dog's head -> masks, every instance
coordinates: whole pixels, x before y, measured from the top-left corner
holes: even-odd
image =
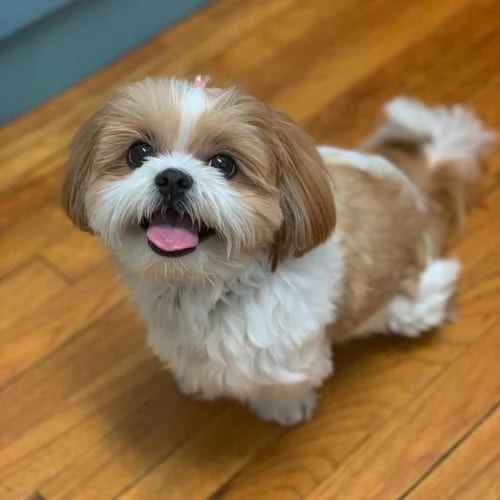
[[[258,254],[268,253],[272,268],[288,257],[299,256],[325,241],[334,229],[335,211],[331,181],[311,138],[287,117],[235,88],[224,89],[208,88],[182,79],[170,78],[156,81],[147,80],[125,87],[82,126],[74,140],[63,186],[63,201],[66,211],[79,228],[98,234],[129,270],[142,274],[152,274],[174,280],[187,281],[223,277]]]

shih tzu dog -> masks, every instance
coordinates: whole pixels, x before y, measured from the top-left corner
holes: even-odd
[[[63,185],[63,205],[78,228],[98,235],[117,259],[148,331],[149,346],[176,378],[181,391],[206,399],[229,397],[245,403],[261,418],[290,426],[310,419],[316,403],[315,391],[333,371],[332,344],[379,332],[415,337],[448,321],[460,266],[443,255],[458,235],[482,168],[481,160],[495,140],[471,112],[461,107],[428,107],[412,99],[396,98],[386,106],[384,120],[355,152],[319,146],[288,117],[238,89],[209,87],[200,76],[193,82],[178,78],[147,80],[124,87],[81,127],[74,141]]]

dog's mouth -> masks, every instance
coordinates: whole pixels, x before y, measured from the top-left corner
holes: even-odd
[[[194,252],[200,243],[216,233],[214,230],[202,224],[201,225],[193,221],[189,215],[185,214],[180,214],[174,210],[170,209],[166,211],[158,211],[149,219],[144,218],[141,223],[141,227],[145,232],[149,247],[157,254],[166,257],[181,257]]]

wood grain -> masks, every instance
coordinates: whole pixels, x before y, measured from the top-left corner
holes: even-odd
[[[40,249],[57,239],[63,234],[71,232],[73,228],[71,223],[63,213],[59,207],[53,203],[48,203],[39,210],[29,214],[23,217],[11,219],[9,229],[2,232],[0,239],[0,277],[35,256]]]
[[[62,239],[46,246],[41,252],[44,259],[59,270],[65,277],[74,282],[83,276],[93,268],[103,263],[108,259],[108,255],[101,245],[97,238],[92,238],[87,234],[75,231],[70,231],[68,235]]]
[[[338,30],[336,25],[327,26],[332,33],[343,34],[337,43],[325,46],[321,56],[309,61],[309,67],[305,77],[299,77],[297,82],[283,87],[272,100],[274,105],[287,111],[296,119],[300,121],[312,118],[330,101],[332,96],[346,90],[354,81],[364,77],[411,45],[421,40],[438,28],[441,24],[445,24],[452,15],[468,4],[467,0],[434,2],[430,0],[400,3],[396,9],[393,1],[378,0],[371,2],[365,2],[362,8],[357,7],[353,9],[353,18],[345,17],[338,19]],[[366,22],[369,18],[370,29],[366,29]],[[391,23],[385,22],[390,17]],[[425,11],[425,16],[420,15]],[[418,18],[419,22],[413,22]]]
[[[459,321],[415,341],[386,337],[357,342],[336,350],[336,376],[323,387],[318,412],[309,424],[290,430],[261,422],[233,402],[200,403],[180,395],[174,383],[145,345],[143,326],[119,282],[117,271],[97,239],[77,231],[59,208],[60,181],[70,139],[80,124],[121,84],[150,75],[211,73],[217,83],[235,83],[294,116],[320,142],[352,147],[377,123],[382,105],[395,94],[411,94],[431,102],[464,102],[471,106],[494,128],[500,128],[500,2],[493,0],[455,0],[407,2],[392,0],[273,0],[218,0],[61,95],[0,129],[0,385],[0,499],[123,500],[272,499],[340,498],[345,499],[435,498],[497,500],[500,495],[498,402],[500,398],[498,367],[500,340],[500,149],[493,153],[461,240],[452,252],[464,263],[458,298]]]
[[[281,432],[274,426],[257,421],[247,410],[233,404],[199,432],[194,432],[192,438],[182,445],[170,455],[142,481],[121,497],[125,500],[147,500],[155,498],[207,498],[236,473],[270,443]]]
[[[0,343],[12,334],[12,329],[16,323],[29,317],[32,313],[66,288],[68,284],[61,276],[40,259],[34,259],[16,270],[0,281]],[[43,289],[46,293],[32,293]],[[12,300],[14,296],[16,300]]]
[[[356,345],[338,349],[336,355],[336,377],[322,392],[321,405],[315,419],[306,426],[290,432],[277,431],[270,438],[269,446],[258,455],[258,459],[254,460],[224,486],[217,496],[226,499],[250,499],[258,497],[267,500],[278,498],[305,498],[384,422],[391,420],[393,413],[418,397],[423,390],[484,332],[492,327],[492,319],[473,317],[446,329],[438,336],[430,336],[416,343],[401,340],[373,339],[360,346]]]
[[[498,376],[498,361],[500,354],[500,323],[498,322],[474,344],[462,352],[461,356],[417,399],[401,409],[398,415],[388,421],[329,476],[308,498],[312,500],[321,499],[362,498],[368,491],[371,499],[397,498],[401,495],[451,447],[459,441],[473,423],[479,421],[490,409],[493,402],[498,402],[500,395],[500,380]],[[444,395],[454,392],[458,392],[457,397],[444,399]]]
[[[91,324],[105,312],[124,298],[126,292],[119,286],[114,272],[109,265],[103,265],[90,272],[70,289],[64,290],[54,296],[48,304],[43,304],[15,326],[11,328],[9,334],[2,337],[2,349],[0,353],[0,383],[5,382],[18,375],[62,344],[75,334]],[[43,288],[40,293],[44,292]]]
[[[500,485],[498,479],[500,475],[500,448],[498,444],[498,437],[500,433],[500,413],[497,408],[485,421],[480,422],[478,428],[473,430],[472,434],[466,437],[465,441],[452,451],[450,456],[434,469],[430,477],[423,480],[408,496],[408,500],[426,500],[430,498],[437,498],[453,500],[473,498],[489,499],[500,498]]]
[[[339,141],[346,146],[355,147],[361,137],[370,133],[374,123],[380,116],[383,105],[395,95],[416,95],[430,104],[463,102],[469,103],[487,119],[490,126],[498,126],[498,105],[494,97],[498,93],[500,81],[496,78],[500,55],[494,48],[500,43],[500,36],[496,19],[500,12],[500,4],[496,2],[474,2],[461,11],[454,13],[442,27],[403,50],[388,62],[358,81],[338,97],[333,99],[318,113],[306,125],[319,142]],[[473,33],[473,36],[464,36],[464,33]]]
[[[40,363],[35,370],[29,370],[7,387],[0,397],[3,410],[0,414],[1,441],[0,472],[1,498],[23,498],[42,484],[45,498],[110,498],[144,472],[199,427],[208,422],[222,408],[220,404],[203,405],[182,397],[146,347],[135,311],[129,306],[119,305],[90,328]]]

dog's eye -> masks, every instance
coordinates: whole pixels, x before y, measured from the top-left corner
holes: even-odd
[[[153,155],[153,150],[152,146],[147,143],[139,142],[134,144],[129,148],[127,156],[127,161],[130,167],[137,168],[141,166],[144,162],[146,158]]]
[[[236,174],[237,168],[235,161],[231,157],[227,155],[220,154],[214,156],[208,161],[208,165],[209,165],[220,170],[228,179],[232,177]]]

